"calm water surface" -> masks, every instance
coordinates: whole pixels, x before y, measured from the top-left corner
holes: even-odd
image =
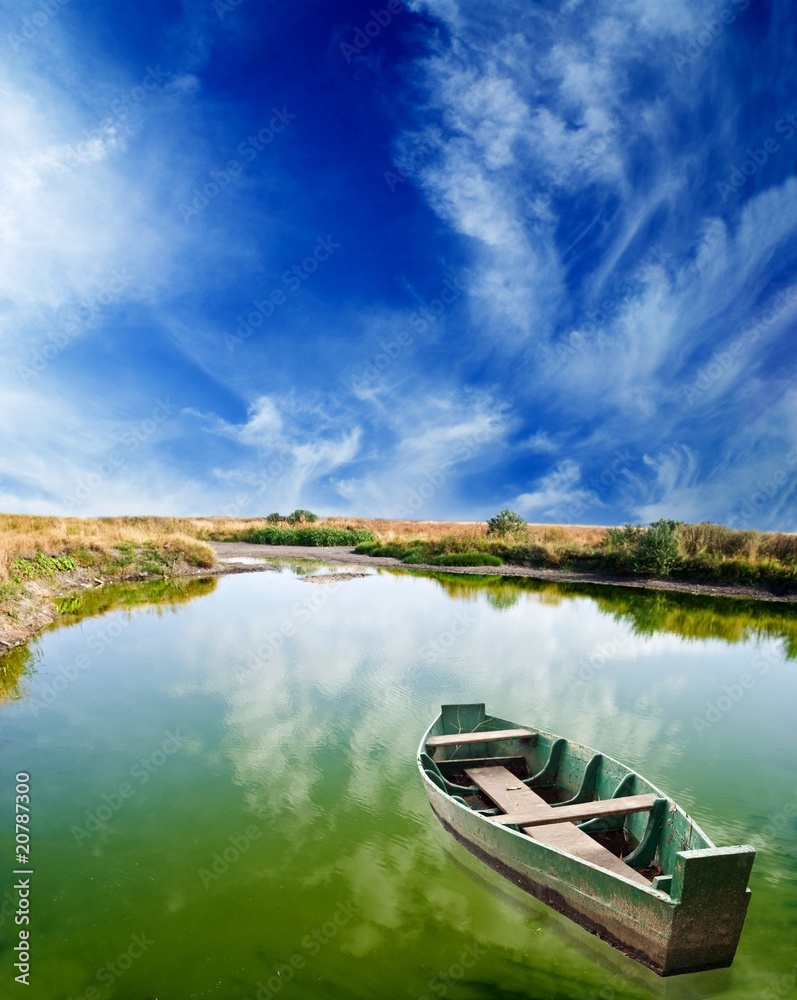
[[[151,591],[128,589],[106,599],[105,612],[44,634],[30,651],[0,662],[0,995],[52,1000],[139,1000],[315,998],[517,998],[728,997],[795,998],[797,903],[797,618],[790,608],[598,588],[559,587],[530,581],[383,573],[337,583],[308,583],[294,567]],[[759,848],[746,927],[733,969],[662,981],[483,868],[446,834],[430,813],[413,761],[418,739],[442,702],[485,701],[489,712],[570,737],[629,763],[688,809],[718,845],[751,842]],[[32,789],[31,986],[14,983],[13,783],[18,771],[30,772]],[[167,603],[139,608],[136,603],[156,596]]]

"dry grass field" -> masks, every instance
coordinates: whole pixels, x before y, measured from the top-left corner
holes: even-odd
[[[487,537],[487,522],[456,522],[391,520],[352,518],[329,518],[324,521],[334,526],[360,528],[371,531],[380,542],[420,540],[425,541],[438,541],[442,538],[450,538],[463,543],[484,541]],[[532,544],[549,545],[599,545],[606,535],[606,528],[590,526],[537,524],[527,524],[527,541]]]

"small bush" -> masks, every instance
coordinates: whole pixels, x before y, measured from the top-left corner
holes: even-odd
[[[300,509],[296,509],[284,519],[290,524],[293,525],[304,523],[312,523],[318,521],[318,516],[314,513],[308,510]]]
[[[487,521],[487,531],[488,535],[494,535],[505,536],[511,534],[520,534],[525,532],[527,527],[525,520],[518,514],[506,508],[505,508]]]
[[[630,546],[633,547],[644,529],[642,526],[632,525],[627,523],[621,527],[608,527],[606,533],[603,544],[606,548],[613,549],[625,548]]]
[[[640,540],[646,529],[642,526],[626,524],[621,527],[614,527],[608,528],[600,548],[603,566],[609,571],[625,573],[634,571],[635,558]]]
[[[661,518],[642,531],[637,538],[631,560],[630,567],[635,574],[653,574],[666,577],[680,564],[681,558],[676,532],[679,522]]]
[[[283,516],[277,512],[273,512],[266,517],[266,521],[271,524],[276,524],[281,522],[285,520]]]

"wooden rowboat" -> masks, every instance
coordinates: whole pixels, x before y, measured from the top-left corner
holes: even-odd
[[[618,761],[570,741],[487,715],[483,704],[446,705],[424,736],[418,750],[418,765],[430,803],[441,824],[468,850],[499,873],[643,965],[664,976],[727,967],[733,961],[750,898],[748,881],[756,850],[751,845],[717,848],[693,820],[647,780]]]

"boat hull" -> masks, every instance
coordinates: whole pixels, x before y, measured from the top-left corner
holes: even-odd
[[[431,808],[445,829],[472,854],[508,880],[659,975],[666,976],[727,967],[733,960],[751,895],[747,883],[755,852],[751,846],[678,851],[668,892],[639,883],[490,821],[442,790],[427,774],[420,759],[430,733],[441,729],[439,719],[425,736],[419,751],[419,766]]]

